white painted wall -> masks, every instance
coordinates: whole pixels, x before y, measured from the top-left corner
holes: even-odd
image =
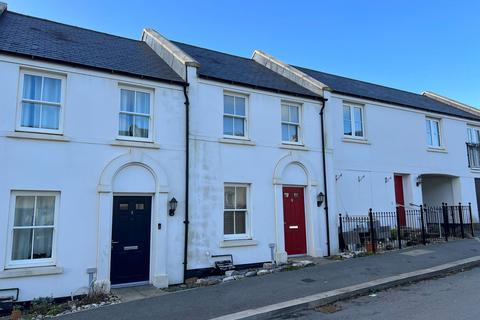
[[[168,243],[168,250],[161,259],[166,262],[169,283],[178,283],[182,281],[183,244],[184,226],[183,222],[184,208],[184,117],[184,100],[182,88],[165,84],[58,65],[0,55],[0,105],[3,113],[0,119],[0,162],[2,170],[0,181],[0,287],[20,287],[20,300],[27,300],[42,296],[68,296],[79,291],[88,284],[87,268],[100,267],[97,257],[97,249],[98,232],[109,234],[112,230],[104,230],[98,227],[101,217],[111,217],[111,207],[99,207],[100,199],[97,189],[102,172],[113,159],[132,152],[154,160],[166,173],[166,178],[159,184],[168,184],[168,200],[173,196],[179,201],[176,216],[165,218],[166,225],[160,230],[152,229],[153,235],[163,232]],[[63,268],[63,273],[57,275],[5,278],[6,244],[9,221],[10,190],[54,190],[60,192],[60,207],[57,224],[56,266]],[[45,69],[66,74],[66,93],[64,135],[70,142],[44,141],[6,137],[15,131],[19,70],[21,66]],[[161,148],[153,149],[112,145],[117,135],[119,102],[119,82],[146,87],[154,89],[154,140]],[[121,173],[114,182],[114,191],[125,192],[151,192],[154,178],[139,167],[134,166]],[[111,199],[113,193],[103,193],[104,198]],[[160,213],[166,213],[166,208],[155,208]]]
[[[422,185],[416,186],[417,176],[427,174],[448,175],[456,177],[452,181],[453,195],[444,201],[459,203],[472,203],[473,212],[477,213],[474,179],[480,174],[469,169],[465,147],[467,125],[467,121],[463,119],[429,113],[340,95],[326,92],[328,100],[326,109],[328,121],[327,135],[328,141],[327,147],[330,151],[335,174],[328,179],[334,183],[334,193],[335,201],[330,204],[330,209],[338,213],[354,215],[366,214],[371,207],[376,211],[395,211],[394,173],[403,175],[405,203],[421,204],[425,202],[422,196]],[[360,143],[345,140],[343,134],[343,100],[364,105],[364,124],[366,132],[366,139]],[[426,115],[441,118],[442,136],[445,148],[444,152],[433,152],[427,148],[425,122]],[[426,185],[435,182],[427,180]],[[474,218],[478,221],[478,213]]]
[[[308,253],[320,257],[326,254],[326,242],[324,226],[324,209],[316,207],[316,195],[323,190],[321,171],[322,162],[320,137],[320,102],[314,101],[198,79],[194,70],[190,70],[189,76],[191,105],[191,174],[190,181],[191,191],[189,247],[189,269],[208,268],[214,266],[214,260],[209,256],[220,254],[233,254],[234,264],[246,264],[270,261],[270,252],[269,243],[277,243],[277,257],[284,257],[283,218],[281,186],[287,184],[307,186],[305,194]],[[247,246],[233,245],[233,242],[223,241],[223,211],[224,183],[250,183],[250,202],[249,209],[252,239]],[[248,121],[249,145],[223,143],[223,98],[224,90],[248,95]],[[295,101],[302,104],[304,148],[295,148],[282,145],[281,132],[281,100]],[[281,169],[278,174],[282,180],[274,181],[276,167]]]

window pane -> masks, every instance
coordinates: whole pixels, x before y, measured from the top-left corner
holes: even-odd
[[[34,230],[33,253],[33,259],[38,259],[51,258],[52,250],[53,228],[43,228]]]
[[[121,111],[134,112],[135,100],[135,92],[130,90],[122,89],[121,90]]]
[[[41,100],[41,93],[42,77],[38,76],[30,75],[26,74],[24,75],[23,94],[23,98],[26,99],[37,100]]]
[[[472,128],[467,128],[467,142],[471,143],[475,143],[474,140],[474,129]]]
[[[292,125],[288,125],[289,131],[289,141],[294,142],[298,142],[298,126]]]
[[[288,106],[284,105],[282,105],[282,111],[281,109],[282,117],[282,121],[287,122],[289,122],[289,111]]]
[[[432,129],[432,138],[433,146],[437,146],[436,147],[440,146],[439,126],[439,123],[436,121],[431,121],[432,126],[431,131]]]
[[[38,196],[36,206],[35,226],[45,226],[54,225],[55,196]]]
[[[299,112],[298,107],[292,106],[289,107],[290,113],[290,122],[299,123]]]
[[[43,105],[42,107],[41,118],[41,128],[48,129],[58,129],[59,127],[59,119],[60,107],[56,106]]]
[[[124,136],[133,136],[133,117],[132,115],[120,114],[119,133],[119,135]]]
[[[33,224],[35,197],[33,196],[16,196],[15,209],[14,226],[32,226]]]
[[[224,234],[234,234],[234,213],[232,212],[224,212]]]
[[[21,126],[25,127],[38,128],[40,127],[40,112],[41,106],[40,104],[26,103],[22,103],[22,107]]]
[[[235,113],[236,115],[245,116],[245,98],[239,97],[235,97]]]
[[[427,119],[426,122],[426,126],[427,140],[427,144],[431,146],[433,145],[432,138],[431,125],[431,121]]]
[[[344,135],[352,135],[352,132],[350,107],[346,106],[344,106],[343,109],[343,117],[344,131]]]
[[[140,92],[136,92],[136,111],[134,112],[146,114],[150,114],[150,94],[148,93]]]
[[[148,138],[149,126],[149,117],[141,116],[134,116],[135,128],[134,136],[137,137]]]
[[[15,229],[13,232],[12,260],[22,260],[31,258],[32,241],[32,237],[33,229]]]
[[[51,102],[60,103],[61,95],[61,81],[60,79],[56,79],[45,77],[44,76],[43,90],[43,94],[42,101],[46,101]]]
[[[224,95],[224,113],[227,114],[234,114],[234,96]]]
[[[355,107],[354,110],[355,129],[355,136],[363,136],[363,124],[362,113],[361,108]]]
[[[236,211],[235,214],[235,234],[242,234],[246,233],[246,215],[244,211]]]
[[[236,187],[236,209],[246,209],[247,203],[246,204],[247,199],[246,198],[247,196],[246,187]]]
[[[223,121],[224,127],[224,131],[223,131],[225,135],[233,135],[233,123],[234,121],[232,117],[224,116]]]
[[[234,118],[234,135],[237,136],[244,136],[244,119],[238,118]]]
[[[289,141],[289,125],[285,124],[282,124],[282,141]]]
[[[225,187],[224,190],[224,203],[225,209],[234,209],[235,207],[235,187]]]

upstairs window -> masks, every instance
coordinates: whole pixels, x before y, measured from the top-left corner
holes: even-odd
[[[467,130],[467,142],[473,144],[479,144],[480,142],[480,129],[471,127],[468,127]]]
[[[246,126],[247,122],[246,109],[246,97],[244,96],[229,94],[224,94],[224,105],[223,128],[223,133],[225,136],[236,137],[246,137]]]
[[[427,118],[426,121],[427,146],[434,148],[438,148],[441,147],[440,128],[440,120],[431,118]]]
[[[363,111],[363,106],[350,104],[343,104],[343,118],[344,136],[356,138],[364,138],[364,134]]]
[[[247,213],[248,215],[247,205],[248,185],[239,185],[227,184],[224,188],[224,237],[227,239],[246,238],[248,234]]]
[[[61,133],[63,103],[63,86],[66,78],[47,74],[43,74],[35,72],[25,71],[21,71],[21,91],[19,122],[16,128],[21,131],[26,131],[50,133]]]
[[[295,104],[286,103],[282,103],[282,141],[288,143],[298,143],[300,138],[299,139],[300,133],[300,106]]]
[[[12,215],[13,224],[11,232],[10,246],[11,250],[9,257],[9,264],[13,266],[33,265],[32,264],[40,265],[53,263],[54,253],[54,243],[55,221],[56,211],[58,207],[58,193],[44,192],[15,192],[12,194],[14,203]]]
[[[120,102],[119,125],[119,129],[118,133],[121,139],[142,140],[151,140],[152,136],[151,123],[151,92],[126,89],[122,88],[121,87],[120,92],[121,97]]]

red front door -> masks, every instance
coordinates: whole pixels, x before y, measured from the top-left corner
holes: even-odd
[[[399,175],[395,175],[394,178],[395,198],[396,202],[397,210],[399,217],[400,226],[406,226],[406,217],[404,203],[403,181],[403,177]]]
[[[305,254],[307,253],[306,240],[305,213],[304,206],[304,191],[302,187],[284,187],[283,192],[284,227],[285,241],[285,249],[288,255]]]

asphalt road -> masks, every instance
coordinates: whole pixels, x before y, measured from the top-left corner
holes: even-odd
[[[365,296],[342,302],[316,310],[309,310],[280,317],[275,319],[330,320],[354,320],[383,320],[388,319],[393,320],[397,319],[420,320],[480,320],[480,267],[471,270],[432,280],[425,281],[410,285],[379,292],[374,295]]]

